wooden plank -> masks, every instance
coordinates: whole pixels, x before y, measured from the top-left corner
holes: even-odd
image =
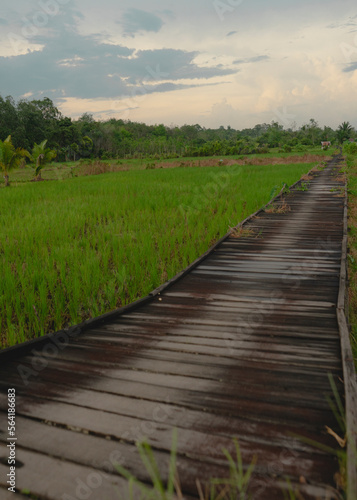
[[[139,320],[132,319],[128,321],[106,325],[99,330],[91,330],[81,337],[77,339],[76,344],[80,343],[82,339],[99,338],[107,336],[130,335],[134,336],[138,335],[159,337],[168,333],[172,335],[180,335],[184,337],[195,337],[222,338],[230,335],[235,338],[240,338],[240,335],[254,334],[255,338],[261,338],[270,342],[275,340],[284,343],[293,341],[297,343],[312,344],[310,345],[321,344],[323,340],[328,345],[333,344],[339,341],[333,328],[326,329],[322,328],[311,328],[300,325],[299,326],[287,325],[283,328],[278,329],[270,324],[264,323],[264,330],[261,329],[263,316],[258,317],[251,315],[249,319],[245,324],[239,322],[235,327],[229,326],[225,326],[221,332],[217,332],[217,328],[213,325],[189,324],[182,325],[179,323],[174,326],[169,320],[165,321],[158,320],[150,321],[150,326],[146,323],[145,325]],[[167,332],[159,331],[166,325]]]
[[[120,464],[132,473],[141,481],[150,484],[150,478],[137,451],[133,445],[125,443],[84,434],[20,417],[17,422],[20,430],[19,439],[21,447],[40,455],[33,455],[37,460],[38,456],[48,455],[55,459],[67,460],[66,462],[86,467],[96,471],[108,482],[116,475],[116,464]],[[177,461],[178,472],[185,475],[185,484],[189,491],[196,492],[195,478],[202,476],[202,467],[209,478],[227,474],[227,466],[217,463],[213,465],[208,462],[201,462],[181,455]],[[155,458],[159,467],[162,478],[168,478],[169,454],[160,450],[155,450]],[[110,498],[118,500],[119,496],[115,496],[114,488]],[[98,498],[101,493],[101,488],[98,488],[95,497]],[[189,469],[190,474],[183,474]]]
[[[316,358],[307,354],[303,355],[296,353],[277,352],[272,350],[258,351],[259,343],[253,348],[244,349],[238,348],[233,344],[228,341],[223,344],[222,347],[215,347],[199,344],[192,345],[185,343],[175,343],[162,340],[159,342],[149,341],[151,348],[159,349],[163,351],[175,351],[184,354],[201,354],[227,358],[233,360],[245,360],[248,358],[255,361],[264,361],[268,354],[271,361],[287,366],[300,366],[307,365],[311,368],[318,368],[327,371],[335,371],[340,365],[340,361],[337,354],[331,354],[323,359]],[[146,343],[138,342],[136,347],[132,343],[131,347],[134,352],[136,348],[143,349]],[[111,351],[115,349],[115,345],[110,346]],[[121,345],[116,352],[120,353],[121,349]],[[84,345],[80,345],[79,348],[85,347]],[[89,346],[85,346],[88,351]]]
[[[137,441],[148,440],[154,448],[166,453],[170,452],[172,441],[172,427],[163,422],[158,425],[143,422],[139,419],[122,416],[118,419],[118,415],[72,406],[69,413],[69,405],[58,403],[47,403],[39,407],[31,407],[28,415],[33,418],[25,423],[23,433],[27,432],[27,425],[31,426],[31,420],[40,418],[40,424],[43,428],[41,432],[47,434],[47,438],[52,442],[51,433],[55,424],[60,428],[70,430],[75,444],[79,434],[88,435],[94,435],[104,441],[123,442],[133,447]],[[226,464],[226,459],[222,449],[227,449],[232,455],[234,451],[234,444],[231,437],[221,436],[180,428],[178,434],[178,453],[202,463],[209,461],[218,465]],[[334,458],[318,451],[314,453],[313,448],[308,451],[290,449],[292,455],[298,456],[300,474],[310,474],[316,482],[323,481],[330,485],[331,479],[331,473],[334,468]],[[249,441],[242,437],[240,441],[241,451],[244,461],[249,463],[255,455],[259,458],[259,472],[265,474],[269,472],[271,464],[277,461],[283,449],[289,449],[285,446],[281,448],[259,442]],[[292,460],[283,465],[287,474],[296,474],[296,465]],[[72,460],[76,447],[71,445]],[[84,459],[77,454],[77,459],[81,464]],[[23,446],[18,442],[17,453]],[[56,454],[56,450],[54,446],[51,455]],[[198,443],[196,447],[192,449],[192,443]],[[22,463],[21,452],[18,458]],[[325,470],[321,465],[326,464]],[[46,423],[41,422],[46,419]],[[68,451],[64,456],[68,456]],[[81,447],[78,451],[82,451]]]
[[[283,427],[272,424],[245,423],[244,419],[238,419],[212,415],[205,416],[202,412],[184,411],[179,408],[168,405],[147,404],[143,405],[132,399],[122,397],[123,410],[117,415],[135,418],[137,423],[132,432],[132,438],[141,437],[138,429],[143,428],[149,437],[154,434],[155,429],[163,423],[169,424],[173,428],[177,428],[180,435],[181,429],[198,430],[209,435],[215,429],[214,436],[223,436],[230,439],[234,436],[242,440],[243,446],[248,449],[251,443],[257,444],[261,443],[274,449],[279,453],[279,448],[286,448],[296,453],[315,454],[326,455],[326,453],[317,447],[307,444],[292,435],[293,427]],[[18,416],[18,441],[22,447],[64,458],[86,465],[90,464],[82,460],[83,448],[100,444],[108,458],[110,448],[106,448],[105,444],[119,443],[117,441],[100,437],[81,432],[79,427],[71,429],[49,425],[52,423]],[[328,446],[333,442],[330,435],[320,435],[319,439],[321,444]],[[66,453],[64,444],[74,440],[78,441],[76,445]],[[304,437],[311,440],[316,439],[316,434],[312,432],[304,432]],[[95,459],[98,448],[94,446],[93,450],[85,450],[86,456],[90,453]],[[76,395],[80,396],[82,400],[91,394],[76,390]],[[123,443],[127,452],[133,453],[132,445]],[[101,399],[96,397],[95,401],[99,408],[91,409],[100,409]],[[0,435],[0,441],[6,442],[6,438]],[[203,427],[199,429],[202,419],[204,423]],[[57,444],[57,439],[62,442]],[[230,430],[229,424],[233,424]],[[258,431],[266,431],[266,434]],[[138,464],[138,458],[134,462]]]
[[[116,500],[120,497],[128,499],[127,483],[113,472],[109,456],[102,462],[97,460],[90,466],[79,465],[73,462],[63,461],[53,457],[27,450],[19,449],[19,456],[24,465],[18,477],[20,488],[27,488],[30,484],[32,493],[48,500],[76,500],[80,498],[100,497],[109,500]],[[227,477],[227,465],[220,463],[213,464],[185,459],[179,456],[178,461],[178,475],[188,491],[185,495],[185,500],[193,500],[190,494],[197,495],[195,480],[197,476],[204,485],[208,477]],[[257,500],[266,498],[267,493],[272,495],[275,500],[283,500],[281,488],[286,488],[286,482],[282,479],[278,483],[276,478],[262,475],[257,464],[250,489]],[[317,483],[298,487],[303,493],[316,495],[325,494],[327,489],[332,492],[328,499],[338,498],[337,493],[331,486],[320,487]],[[159,464],[164,477],[166,465],[160,452],[155,451],[155,456]],[[124,453],[124,457],[128,458],[121,443],[120,448],[114,447],[114,455]],[[281,463],[277,461],[275,470],[273,463],[270,469],[284,473]],[[140,479],[145,477],[139,464],[137,464],[139,468],[135,468]],[[294,487],[299,485],[296,473],[291,482]],[[84,456],[88,455],[87,447],[81,447]],[[134,460],[128,456],[129,462],[123,463],[129,467]],[[5,474],[5,468],[0,464],[0,475]],[[102,459],[101,447],[98,447],[98,454]],[[72,446],[67,446],[67,454],[69,449],[73,450]],[[304,496],[307,500],[316,497]],[[57,445],[62,446],[59,439]],[[0,454],[4,448],[0,446]],[[286,463],[290,455],[288,453]]]
[[[220,382],[224,373],[222,366],[213,365],[209,367],[205,364],[192,364],[186,363],[181,359],[177,361],[166,361],[156,357],[145,356],[130,359],[126,364],[124,357],[120,364],[106,364],[104,369],[100,358],[97,363],[80,363],[77,358],[68,361],[51,359],[51,364],[49,368],[63,371],[63,376],[60,383],[87,387],[80,383],[88,377],[103,377],[119,381],[123,379],[123,370],[132,372],[161,374],[162,376],[171,375],[184,375],[205,380]],[[231,387],[239,390],[242,380],[248,380],[251,387],[262,385],[266,385],[267,380],[276,388],[285,392],[293,388],[302,392],[312,392],[316,391],[320,394],[330,393],[331,389],[329,380],[325,372],[317,372],[313,373],[304,371],[300,373],[296,371],[284,373],[284,378],[281,377],[281,372],[273,369],[269,366],[258,366],[244,363],[241,367],[233,366],[228,366],[231,382]],[[10,367],[7,367],[5,373],[1,373],[2,383],[11,382],[7,374]],[[31,359],[22,363],[22,368],[32,368]],[[339,380],[339,371],[334,376],[337,387],[342,390]],[[46,369],[38,374],[37,378],[46,380]],[[79,375],[75,378],[71,378],[66,374],[75,372]],[[27,389],[25,385],[18,382],[20,387]],[[14,376],[18,377],[14,369]]]
[[[327,390],[331,388],[325,372],[317,370],[313,371],[303,367],[298,369],[293,366],[287,373],[285,368],[268,362],[264,363],[247,360],[242,364],[236,363],[232,366],[229,360],[219,360],[215,357],[188,355],[183,359],[180,353],[172,353],[168,356],[156,351],[147,351],[137,356],[121,356],[119,364],[116,355],[112,359],[108,357],[107,351],[103,350],[103,355],[97,352],[97,356],[89,359],[81,349],[73,354],[67,351],[63,352],[60,359],[49,356],[41,356],[45,364],[51,363],[52,368],[57,367],[63,371],[74,372],[87,376],[103,376],[114,379],[118,379],[118,369],[125,368],[150,372],[167,374],[185,374],[191,376],[217,380],[221,379],[225,369],[229,369],[232,385],[239,385],[244,374],[251,384],[267,381],[267,377],[276,386],[284,386],[293,382],[296,387],[301,387],[307,390]],[[9,372],[17,374],[19,365],[14,362],[12,368],[8,365],[0,372],[3,382],[9,378]],[[28,366],[33,369],[33,358],[29,356],[22,359],[23,366]],[[340,371],[335,371],[336,380],[341,377]]]
[[[266,395],[264,400],[255,403],[254,391],[252,387],[252,394],[241,394],[237,398],[224,394],[210,393],[210,384],[207,384],[206,392],[173,389],[165,387],[125,381],[119,383],[109,379],[88,380],[78,377],[78,384],[80,388],[94,391],[93,398],[101,398],[100,393],[105,393],[108,407],[115,406],[117,401],[122,401],[115,396],[134,398],[140,401],[146,401],[169,404],[192,410],[231,416],[236,416],[256,422],[265,422],[276,423],[284,426],[288,425],[316,432],[323,432],[322,417],[325,425],[335,427],[336,423],[334,415],[329,410],[326,400],[321,390],[321,404],[308,403],[304,406],[303,399],[291,403],[289,398],[274,399]],[[22,412],[22,406],[28,412],[27,404],[32,398],[36,409],[47,401],[38,400],[39,393],[49,400],[59,399],[66,401],[72,401],[71,394],[74,390],[70,383],[71,378],[70,374],[63,374],[63,383],[57,382],[49,369],[46,374],[46,384],[39,379],[34,380],[26,390],[22,389],[18,381],[14,381],[13,385],[19,393],[19,404],[18,413]],[[6,408],[5,398],[0,396],[2,410]],[[1,382],[0,387],[6,387],[6,383]]]
[[[110,475],[105,477],[97,472],[93,467],[86,467],[67,462],[41,453],[36,453],[22,449],[17,446],[17,458],[25,465],[17,471],[16,479],[17,487],[20,491],[25,489],[45,500],[75,500],[88,497],[93,494],[99,494],[102,499],[106,498],[111,499],[118,498],[118,494],[128,499],[128,486],[126,480],[118,476]],[[7,469],[4,465],[0,464],[0,484],[4,483],[2,478],[6,477]],[[6,447],[0,444],[0,454],[6,454]]]
[[[121,347],[121,357],[111,349],[110,350],[98,347],[94,349],[83,345],[71,345],[61,352],[61,359],[75,362],[86,367],[86,371],[89,367],[98,368],[98,366],[104,366],[115,369],[119,363],[127,363],[132,366],[135,360],[153,360],[155,367],[158,361],[166,361],[172,364],[177,364],[179,371],[187,364],[200,367],[201,370],[207,370],[207,373],[212,373],[212,370],[219,370],[232,369],[232,360],[212,355],[207,355],[195,353],[185,353],[184,358],[180,352],[153,350],[147,349],[134,352],[131,348]],[[250,358],[243,360],[234,360],[234,366],[240,369],[248,370],[250,369],[254,370],[256,374],[276,373],[278,376],[282,376],[288,380],[290,376],[298,378],[302,376],[308,377],[312,380],[316,380],[320,375],[326,375],[326,372],[321,372],[318,367],[290,365],[288,375],[286,372],[286,366],[274,363],[267,358],[263,360],[255,360]],[[34,351],[32,355],[27,356],[22,359],[24,363],[29,362],[36,373],[42,369],[43,365],[47,366],[52,361],[53,356],[40,351]],[[5,365],[3,375],[5,381],[9,372]],[[342,371],[342,365],[339,368],[331,371],[339,375]],[[14,362],[16,367],[15,372],[17,373],[21,363]],[[44,359],[42,364],[40,360],[40,369],[37,365],[38,359]]]
[[[329,391],[326,385],[320,386],[320,392],[295,387],[293,383],[269,387],[270,378],[245,385],[227,385],[227,381],[223,378],[218,380],[210,380],[202,378],[131,370],[118,370],[116,379],[104,376],[96,379],[73,379],[70,373],[66,373],[51,366],[38,374],[37,382],[32,382],[32,386],[39,386],[40,394],[45,390],[47,382],[50,393],[51,388],[50,383],[79,386],[113,394],[120,394],[129,396],[134,393],[138,397],[153,395],[159,400],[160,388],[165,388],[167,398],[171,394],[173,398],[181,393],[183,398],[185,391],[197,398],[201,399],[207,393],[206,399],[216,398],[220,395],[225,398],[230,397],[237,402],[243,399],[250,400],[256,398],[263,403],[302,406],[322,411],[329,408],[329,402],[327,398],[333,396],[331,387]],[[13,375],[13,385],[27,395],[30,389],[34,395],[34,388],[21,388],[23,380],[17,375]],[[7,381],[2,379],[0,386],[6,385]],[[55,385],[54,393],[59,390]],[[235,395],[239,388],[239,396]]]
[[[219,333],[214,325],[189,324],[181,325],[179,322],[174,328],[170,321],[150,321],[150,331],[147,324],[143,325],[141,321],[132,320],[127,322],[115,323],[106,326],[94,333],[94,330],[87,333],[76,341],[77,346],[82,340],[93,337],[98,338],[107,336],[130,335],[134,336],[139,335],[144,335],[161,336],[166,333],[159,333],[166,323],[167,333],[174,335],[180,335],[186,337],[190,336],[195,337],[222,338],[230,335],[237,339],[239,335],[254,334],[255,338],[268,339],[269,342],[275,340],[281,343],[294,341],[298,345],[303,342],[305,346],[310,343],[313,345],[318,344],[327,343],[327,345],[338,342],[335,331],[331,328],[326,331],[322,328],[314,328],[310,330],[302,325],[294,328],[291,324],[279,329],[269,324],[264,323],[264,330],[260,329],[262,321],[249,321],[245,324],[238,323],[236,327],[226,326]]]
[[[230,348],[233,347],[241,349],[255,349],[258,341],[260,348],[265,351],[282,352],[286,353],[291,352],[298,354],[306,355],[323,354],[335,356],[339,348],[339,344],[337,339],[330,341],[325,341],[323,346],[321,346],[321,339],[312,340],[305,338],[301,339],[293,336],[277,337],[279,338],[269,336],[260,338],[250,333],[247,326],[247,332],[242,334],[236,333],[213,333],[207,332],[206,336],[200,329],[196,332],[192,331],[190,336],[186,331],[182,336],[177,332],[169,332],[156,335],[154,338],[159,343],[158,338],[165,338],[165,341],[174,343],[183,343],[193,345],[222,346],[222,342]],[[127,346],[131,344],[136,345],[139,343],[153,340],[153,336],[145,332],[114,332],[110,331],[102,332],[94,330],[92,334],[88,334],[76,342],[76,345],[91,345],[108,346],[125,344]]]
[[[217,304],[212,301],[207,304],[201,304],[201,306],[206,306],[206,310],[203,312],[213,314],[216,312],[223,313],[224,317],[229,316],[229,314],[237,316],[240,314],[246,316],[255,312],[258,310],[260,314],[271,314],[277,312],[283,316],[291,316],[296,317],[301,316],[305,318],[313,318],[324,319],[328,321],[336,320],[336,312],[330,308],[318,309],[320,308],[315,308],[308,309],[306,306],[304,310],[290,307],[284,303],[273,306],[273,304],[267,304],[265,308],[262,304],[259,309],[255,306],[250,307],[245,303],[240,304],[239,301],[233,305],[229,302],[225,303],[221,302]],[[187,302],[170,300],[164,295],[160,302],[155,299],[151,305],[150,310],[160,307],[160,314],[165,314],[165,310],[184,309],[187,311],[196,310],[198,306],[191,300]],[[140,314],[146,311],[143,310]]]
[[[214,294],[208,292],[202,291],[198,293],[187,291],[187,293],[183,293],[175,290],[172,290],[165,293],[165,298],[182,299],[203,300],[221,302],[219,301],[229,302],[233,304],[238,303],[245,303],[248,308],[251,305],[270,304],[272,305],[279,304],[287,302],[285,298],[277,292],[270,297],[256,297],[237,294],[235,295],[230,293],[230,291]],[[316,308],[330,308],[335,307],[335,303],[331,302],[315,300],[316,301],[296,299],[295,301],[289,301],[286,307],[303,310],[307,307]]]
[[[239,320],[239,316],[232,314],[231,316],[225,315],[223,319],[219,320],[219,314],[208,319],[209,309],[204,316],[200,317],[188,316],[184,314],[184,310],[180,311],[179,309],[172,315],[167,314],[164,316],[150,309],[150,312],[133,314],[130,318],[136,319],[138,319],[145,322],[145,318],[151,321],[158,321],[162,323],[166,323],[196,326],[196,325],[207,326],[207,327],[214,326],[220,327],[223,329],[227,327],[232,327],[238,329],[241,327],[246,328],[247,323]],[[291,332],[295,332],[296,325],[308,327],[317,331],[321,331],[321,321],[315,321],[316,325],[313,324],[311,316],[306,322],[303,317],[291,318],[289,322],[285,321],[283,327],[281,322],[278,323],[277,314],[275,314],[272,321],[267,324],[274,328],[285,328],[289,333],[289,326],[293,327],[292,328]],[[259,329],[261,326],[261,321],[252,321],[251,326],[253,329],[256,325]],[[336,325],[336,316],[334,322]],[[129,319],[127,316],[125,320]]]

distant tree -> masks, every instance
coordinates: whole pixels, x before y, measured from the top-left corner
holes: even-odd
[[[58,127],[57,137],[57,141],[62,147],[69,146],[74,142],[77,142],[78,138],[78,134],[77,129],[71,118],[67,117],[63,117],[59,122]]]
[[[157,136],[166,137],[166,133],[167,134],[165,126],[162,124],[155,126],[154,130],[153,131],[153,135]]]
[[[349,122],[344,122],[340,125],[339,126],[337,132],[337,138],[340,144],[341,144],[346,140],[348,140],[351,136],[352,130],[353,132],[353,127],[351,126]]]
[[[46,147],[48,141],[44,140],[39,144],[34,144],[31,155],[31,161],[33,164],[35,179],[39,181],[42,179],[41,174],[42,170],[46,164],[51,162],[57,155],[56,151]]]
[[[77,160],[77,156],[79,153],[79,145],[76,143],[72,143],[70,146],[70,151],[73,157],[73,161],[75,161]]]
[[[10,134],[5,141],[0,141],[0,167],[4,174],[5,183],[5,187],[10,186],[9,179],[9,171],[20,166],[25,157],[31,158],[31,157],[28,151],[22,148],[18,148],[16,149],[12,142]]]
[[[58,108],[54,106],[53,102],[50,98],[46,97],[41,100],[32,100],[30,103],[41,111],[43,118],[47,121],[58,120],[62,118],[63,118],[61,113],[58,109]]]
[[[46,123],[44,119],[42,110],[36,105],[25,100],[20,100],[17,106],[17,110],[18,116],[24,135],[18,138],[17,134],[12,134],[15,144],[29,150],[33,144],[41,141],[43,137],[47,137]]]
[[[80,155],[84,157],[89,157],[91,154],[93,150],[93,142],[91,138],[87,136],[83,136],[82,139],[80,146]]]
[[[321,139],[324,141],[330,141],[332,142],[336,137],[336,133],[331,127],[325,126],[324,127]]]
[[[283,126],[281,125],[277,122],[272,121],[270,125],[268,126],[266,131],[263,137],[267,144],[271,147],[277,147],[282,144],[283,140],[284,134]]]
[[[303,125],[298,133],[298,138],[301,143],[305,145],[312,145],[314,146],[320,143],[323,136],[323,130],[319,126],[315,119],[311,118],[309,123]]]
[[[17,144],[17,131],[20,125],[15,102],[13,98],[9,96],[4,99],[0,95],[0,137],[6,137],[12,134],[16,136],[15,138],[13,137],[15,144]]]
[[[88,136],[91,132],[91,131],[95,130],[97,126],[97,122],[94,119],[92,114],[88,113],[84,113],[75,123],[81,135]]]

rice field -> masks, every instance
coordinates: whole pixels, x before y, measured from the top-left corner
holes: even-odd
[[[144,296],[188,265],[241,220],[268,202],[273,192],[282,187],[283,183],[290,185],[315,165],[301,164],[258,166],[230,166],[199,168],[181,168],[127,171],[39,183],[27,183],[0,190],[1,205],[0,222],[0,296],[1,348],[7,347],[72,325],[114,309]]]

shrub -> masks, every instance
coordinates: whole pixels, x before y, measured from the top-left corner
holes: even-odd
[[[346,143],[343,148],[343,150],[344,154],[355,155],[357,155],[357,143],[353,142],[351,143]]]

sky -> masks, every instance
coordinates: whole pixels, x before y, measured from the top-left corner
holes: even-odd
[[[106,120],[113,117],[153,124],[163,123],[168,126],[192,124],[215,128],[222,126],[243,129],[262,123],[278,122],[286,128],[298,128],[313,118],[322,126],[336,127],[345,120],[357,128],[357,4],[355,0],[182,0],[150,0],[24,0],[10,2],[0,1],[0,96],[12,95],[16,100],[51,98],[64,115],[78,118],[84,113],[92,113],[95,119]]]

